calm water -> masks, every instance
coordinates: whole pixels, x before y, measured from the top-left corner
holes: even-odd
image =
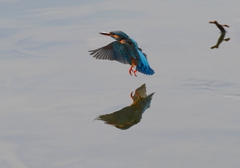
[[[232,0],[193,1],[185,0],[180,2],[175,0],[167,1],[152,0],[146,1],[116,1],[96,0],[90,1],[72,0],[61,2],[54,0],[50,1],[16,0],[0,0],[0,87],[1,91],[0,98],[1,103],[0,122],[0,168],[76,168],[83,167],[96,168],[103,167],[107,168],[134,167],[198,168],[207,167],[215,168],[238,167],[240,163],[240,76],[240,47],[240,14],[239,9],[240,1]],[[137,41],[139,45],[147,55],[151,66],[155,71],[154,76],[147,76],[139,73],[138,77],[130,76],[128,72],[129,66],[115,62],[92,59],[87,50],[99,48],[114,40],[98,33],[99,31],[121,30]],[[122,130],[105,124],[101,121],[92,121],[100,115],[111,113],[130,105],[132,101],[129,94],[146,82],[147,94],[155,92],[150,106],[142,116],[141,122],[126,130]],[[216,26],[207,22],[214,20],[229,25],[228,31],[224,38],[230,40],[222,42],[218,48],[210,49],[216,45],[221,34]]]

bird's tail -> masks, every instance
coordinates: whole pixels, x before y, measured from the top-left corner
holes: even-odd
[[[136,70],[144,74],[148,75],[152,75],[154,74],[154,70],[151,68],[149,64],[146,56],[139,50],[138,49],[139,58],[140,56],[140,61],[138,61],[138,64],[136,66]]]
[[[149,66],[145,66],[140,63],[141,64],[139,64],[136,66],[136,70],[144,74],[149,75],[153,75],[154,74],[154,70]]]

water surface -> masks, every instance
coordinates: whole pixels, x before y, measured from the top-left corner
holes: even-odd
[[[214,168],[237,167],[240,163],[239,159],[240,155],[239,128],[240,91],[239,64],[240,27],[239,10],[240,2],[232,0],[194,1],[161,1],[157,0],[143,1],[108,1],[104,0],[84,1],[71,0],[65,2],[61,1],[0,0],[0,70],[1,74],[0,85],[1,93],[0,98],[1,104],[0,123],[0,167],[9,168],[15,167],[19,168],[88,167],[143,167],[194,168],[210,167]],[[137,41],[139,45],[147,55],[151,66],[155,71],[154,76],[147,76],[139,73],[138,77],[130,76],[128,72],[129,66],[115,62],[92,59],[87,50],[99,48],[113,41],[113,39],[98,34],[99,31],[121,30]],[[102,114],[111,113],[131,104],[131,100],[128,95],[145,82],[147,87],[147,93],[155,92],[150,108],[146,110],[140,123],[126,130],[116,129],[93,119]],[[231,40],[220,43],[219,48],[211,49],[217,42],[221,34],[215,25],[207,23],[214,20],[229,25],[225,37]]]

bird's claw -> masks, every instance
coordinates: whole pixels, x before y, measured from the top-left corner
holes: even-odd
[[[129,73],[132,77],[132,73],[131,72],[133,71],[131,67],[129,70]]]
[[[133,71],[135,76],[137,77],[136,72],[138,71],[136,70]]]
[[[139,95],[139,93],[135,91],[135,93],[139,98],[143,98]]]
[[[130,96],[133,100],[134,102],[134,96],[132,91],[130,95]]]
[[[137,75],[136,74],[137,70],[133,70],[132,67],[129,69],[129,73],[132,77],[132,71],[137,78]]]
[[[139,99],[140,98],[141,99],[142,98],[136,90],[134,93],[134,96],[132,91],[130,94],[130,96],[133,100],[133,104],[136,100],[134,99]],[[138,98],[134,98],[135,94]]]

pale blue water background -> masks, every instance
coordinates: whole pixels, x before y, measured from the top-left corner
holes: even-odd
[[[0,168],[96,168],[103,167],[107,168],[134,167],[196,168],[209,167],[214,168],[239,167],[240,161],[240,21],[239,0],[220,0],[202,1],[198,0],[168,1],[164,0],[134,1],[98,0],[88,1],[70,0],[66,1],[48,0],[0,0],[0,103]],[[113,39],[98,34],[99,31],[121,30],[137,41],[139,45],[147,55],[151,66],[157,72],[152,76],[146,76],[139,73],[137,77],[130,76],[128,72],[129,66],[115,62],[92,59],[87,50],[99,48],[110,43]],[[145,82],[149,93],[155,92],[150,108],[143,114],[143,118],[140,123],[127,130],[123,131],[104,124],[100,121],[92,121],[99,115],[113,112],[132,103],[129,94]],[[213,20],[229,25],[225,38],[232,38],[227,42],[222,42],[219,49],[209,49],[216,44],[220,34],[216,26],[208,23]]]

